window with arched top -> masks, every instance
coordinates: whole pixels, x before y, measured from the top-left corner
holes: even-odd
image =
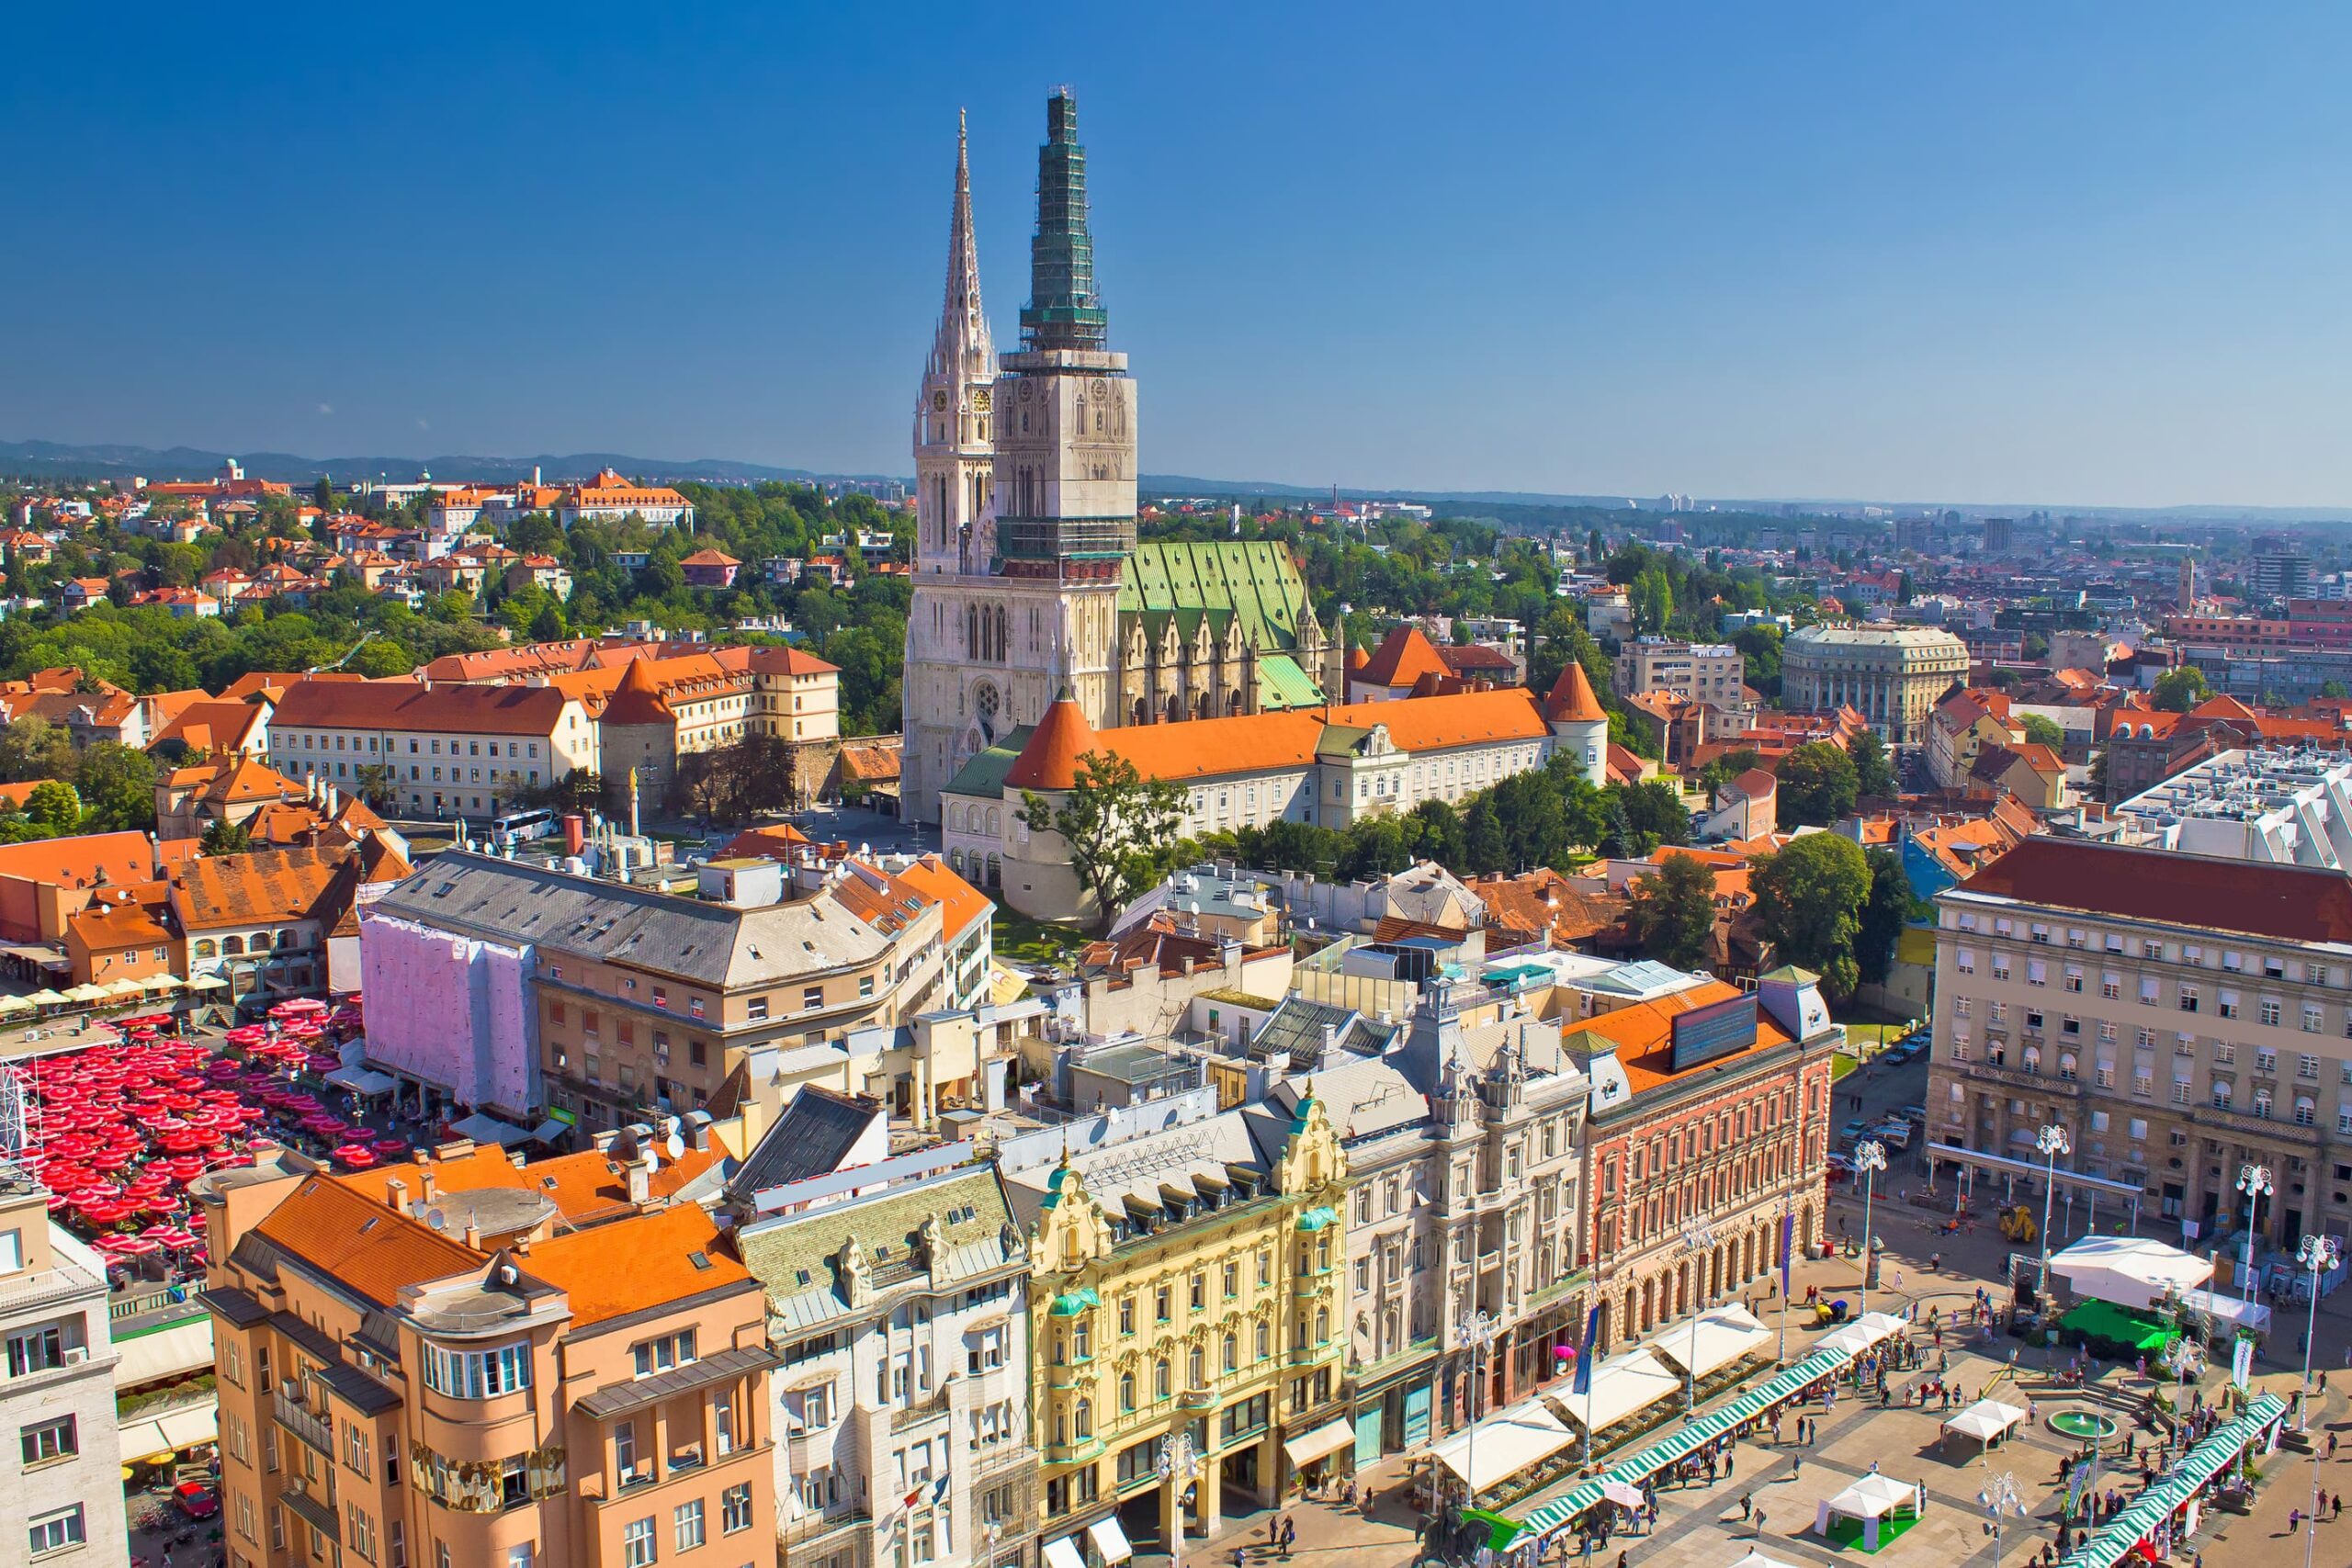
[[[218,955],[218,945],[212,939],[201,939],[193,945],[192,955],[198,959],[210,959]]]
[[[245,950],[243,939],[237,936],[231,936],[221,940],[220,952],[223,956],[242,955]]]
[[[1080,1442],[1090,1440],[1092,1436],[1092,1410],[1091,1399],[1081,1397],[1077,1403],[1075,1410],[1074,1427],[1076,1439]]]

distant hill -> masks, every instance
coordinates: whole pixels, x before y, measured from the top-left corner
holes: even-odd
[[[305,486],[324,476],[345,485],[363,479],[412,480],[425,471],[441,479],[504,482],[527,480],[536,468],[547,482],[587,478],[606,466],[633,477],[666,481],[695,480],[725,483],[888,478],[891,476],[831,474],[714,458],[657,459],[608,452],[502,457],[478,455],[309,457],[272,452],[224,453],[182,446],[162,449],[119,444],[74,445],[40,441],[0,441],[0,472],[40,478],[110,479],[136,474],[153,479],[208,479],[233,456],[251,477]]]

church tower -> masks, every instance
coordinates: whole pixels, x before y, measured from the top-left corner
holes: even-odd
[[[985,379],[989,340],[980,310],[966,164],[960,153],[945,308],[922,389],[916,432],[919,547],[903,674],[902,808],[912,821],[940,821],[940,790],[976,754],[1039,720],[1066,690],[1096,729],[1117,726],[1118,601],[1124,565],[1136,547],[1136,395],[1124,355],[1107,350],[1107,316],[1095,292],[1083,147],[1077,141],[1075,96],[1065,87],[1049,97],[1047,140],[1040,148],[1036,229],[1032,242],[1030,301],[1021,310],[1022,349],[1002,355],[993,386]]]
[[[928,576],[969,570],[974,533],[985,513],[992,467],[989,424],[996,357],[983,310],[972,219],[967,130],[959,112],[958,151],[944,303],[915,410],[914,447],[917,477],[917,572]]]

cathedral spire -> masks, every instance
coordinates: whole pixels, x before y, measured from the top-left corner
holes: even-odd
[[[1031,299],[1019,313],[1025,351],[1102,351],[1107,344],[1107,317],[1095,294],[1086,187],[1085,151],[1077,140],[1075,93],[1066,86],[1056,89],[1048,101],[1048,141],[1040,148],[1036,231],[1033,238]]]
[[[951,218],[950,243],[943,307],[927,373],[930,378],[985,379],[991,375],[994,353],[983,310],[972,214],[966,116],[959,108],[958,155]]]

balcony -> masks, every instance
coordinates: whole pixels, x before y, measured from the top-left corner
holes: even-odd
[[[2288,1117],[2256,1115],[2251,1111],[2221,1108],[2210,1104],[2196,1108],[2192,1120],[2200,1126],[2223,1128],[2253,1136],[2318,1148],[2322,1142],[2322,1128],[2316,1123],[2301,1124]]]
[[[870,1524],[872,1517],[868,1509],[860,1506],[805,1513],[784,1520],[777,1528],[777,1541],[780,1548],[810,1548],[837,1533]]]
[[[290,1385],[282,1384],[272,1393],[272,1415],[275,1421],[330,1461],[335,1458],[331,1418],[310,1411],[298,1396],[290,1395],[287,1391]]]
[[[1189,1409],[1204,1409],[1215,1407],[1218,1400],[1217,1391],[1213,1387],[1194,1387],[1179,1390],[1176,1395],[1176,1401],[1180,1406]]]
[[[2018,1067],[1981,1061],[1952,1062],[1953,1070],[1966,1078],[1982,1083],[1996,1083],[2024,1089],[2037,1093],[2079,1097],[2082,1086],[2078,1080],[2063,1078]]]

